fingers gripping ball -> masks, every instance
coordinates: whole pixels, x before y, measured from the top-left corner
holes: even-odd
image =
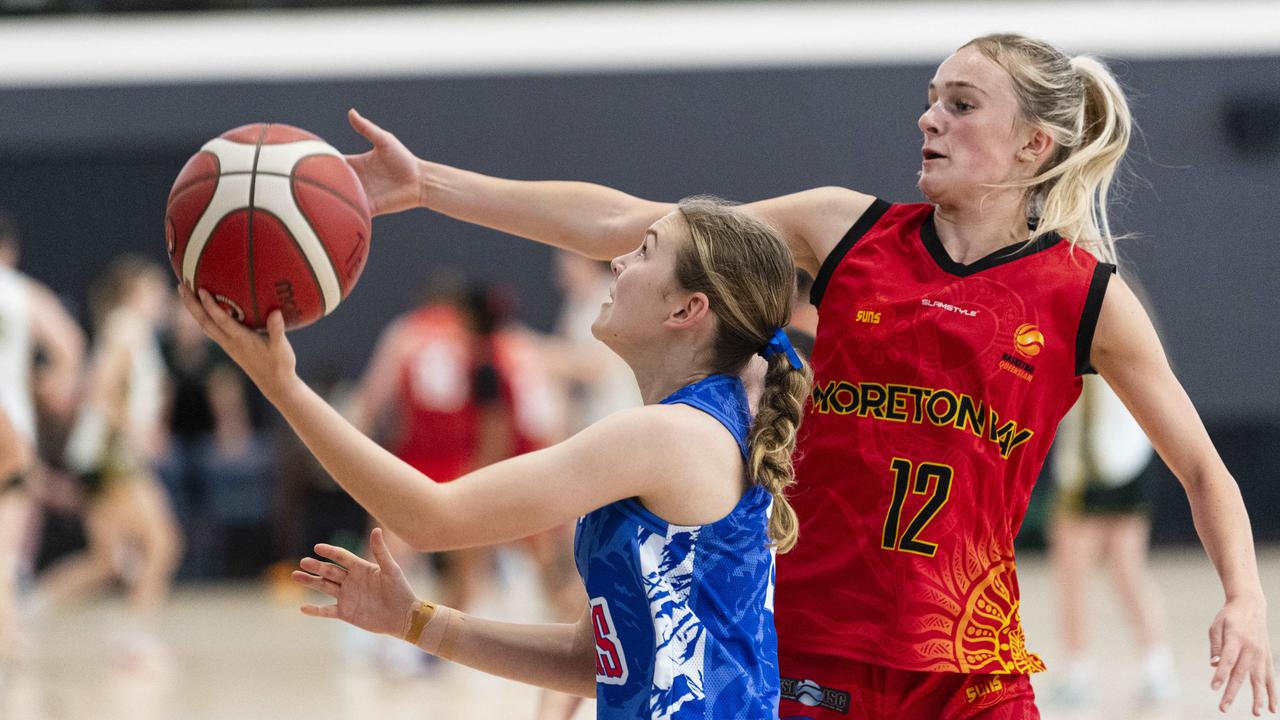
[[[350,292],[364,268],[369,247],[371,214],[362,185],[340,153],[315,135],[289,125],[260,123],[235,128],[206,143],[183,167],[169,194],[165,222],[166,245],[173,269],[187,287],[206,289],[222,307],[248,327],[263,328],[271,311],[280,309],[289,329],[307,325],[332,312]]]

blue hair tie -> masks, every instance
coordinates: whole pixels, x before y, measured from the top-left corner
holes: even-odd
[[[786,353],[793,369],[800,370],[804,367],[799,355],[792,344],[784,329],[778,328],[770,340],[758,354],[767,360],[778,354]]]

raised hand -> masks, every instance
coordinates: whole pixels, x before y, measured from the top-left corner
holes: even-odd
[[[1210,629],[1210,663],[1215,669],[1210,686],[1215,690],[1225,687],[1219,706],[1220,711],[1225,712],[1234,700],[1242,685],[1247,681],[1251,684],[1253,700],[1252,711],[1254,716],[1260,716],[1265,706],[1273,715],[1277,712],[1278,701],[1273,660],[1269,648],[1265,606],[1256,603],[1228,602],[1216,616]]]
[[[369,201],[372,215],[395,213],[420,206],[422,196],[419,160],[404,146],[396,136],[363,117],[354,108],[348,111],[348,120],[352,127],[374,146],[370,151],[357,155],[346,155],[345,159],[360,179]]]
[[[268,317],[266,336],[243,326],[218,305],[208,293],[202,289],[195,295],[183,284],[179,289],[182,302],[207,335],[212,339],[238,364],[270,400],[298,379],[296,375],[296,357],[285,335],[283,317],[278,309]]]
[[[333,597],[337,602],[326,606],[306,605],[300,607],[303,613],[311,616],[339,619],[367,631],[402,637],[406,629],[410,612],[417,599],[402,571],[387,548],[380,528],[374,528],[369,540],[375,562],[369,562],[342,548],[325,544],[315,545],[316,554],[330,561],[324,562],[310,556],[300,561],[301,570],[292,572],[292,579],[305,586]]]

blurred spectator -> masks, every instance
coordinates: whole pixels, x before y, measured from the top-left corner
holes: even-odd
[[[221,577],[251,575],[268,564],[267,519],[271,501],[273,477],[268,448],[257,430],[246,383],[240,370],[208,339],[194,319],[179,305],[175,305],[169,332],[162,340],[162,349],[173,387],[167,416],[170,440],[159,470],[170,493],[190,550],[183,568],[184,577]]]
[[[604,302],[608,300],[613,277],[607,263],[595,261],[576,254],[562,251],[556,254],[556,280],[562,295],[561,309],[556,323],[554,340],[546,343],[548,368],[557,379],[568,386],[571,403],[569,411],[569,430],[575,432],[620,409],[639,406],[643,403],[633,374],[625,362],[592,334],[592,327]]]

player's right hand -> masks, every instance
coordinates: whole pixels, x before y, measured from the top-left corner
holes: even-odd
[[[1226,712],[1245,683],[1249,682],[1252,692],[1252,714],[1259,717],[1265,708],[1275,715],[1280,699],[1276,686],[1275,671],[1268,640],[1265,600],[1252,600],[1228,601],[1216,616],[1210,629],[1210,663],[1215,669],[1211,683],[1212,689],[1224,691],[1218,707],[1221,712]]]
[[[329,562],[309,557],[300,560],[301,570],[293,572],[292,579],[300,584],[333,597],[337,602],[327,606],[305,605],[300,610],[310,616],[340,619],[367,631],[403,637],[411,611],[418,600],[400,568],[389,552],[380,528],[375,528],[369,537],[374,562],[369,562],[342,548],[325,544],[316,544],[315,553]]]
[[[199,289],[198,296],[183,284],[178,288],[183,303],[207,335],[217,343],[245,372],[269,400],[275,403],[282,392],[298,381],[295,354],[285,335],[283,318],[280,310],[273,311],[268,318],[265,336],[242,325],[217,304],[206,290]]]
[[[362,154],[343,156],[362,182],[373,215],[394,213],[422,206],[422,181],[419,161],[396,136],[365,118],[353,108],[348,111],[348,120],[352,127],[373,145],[372,149]]]

